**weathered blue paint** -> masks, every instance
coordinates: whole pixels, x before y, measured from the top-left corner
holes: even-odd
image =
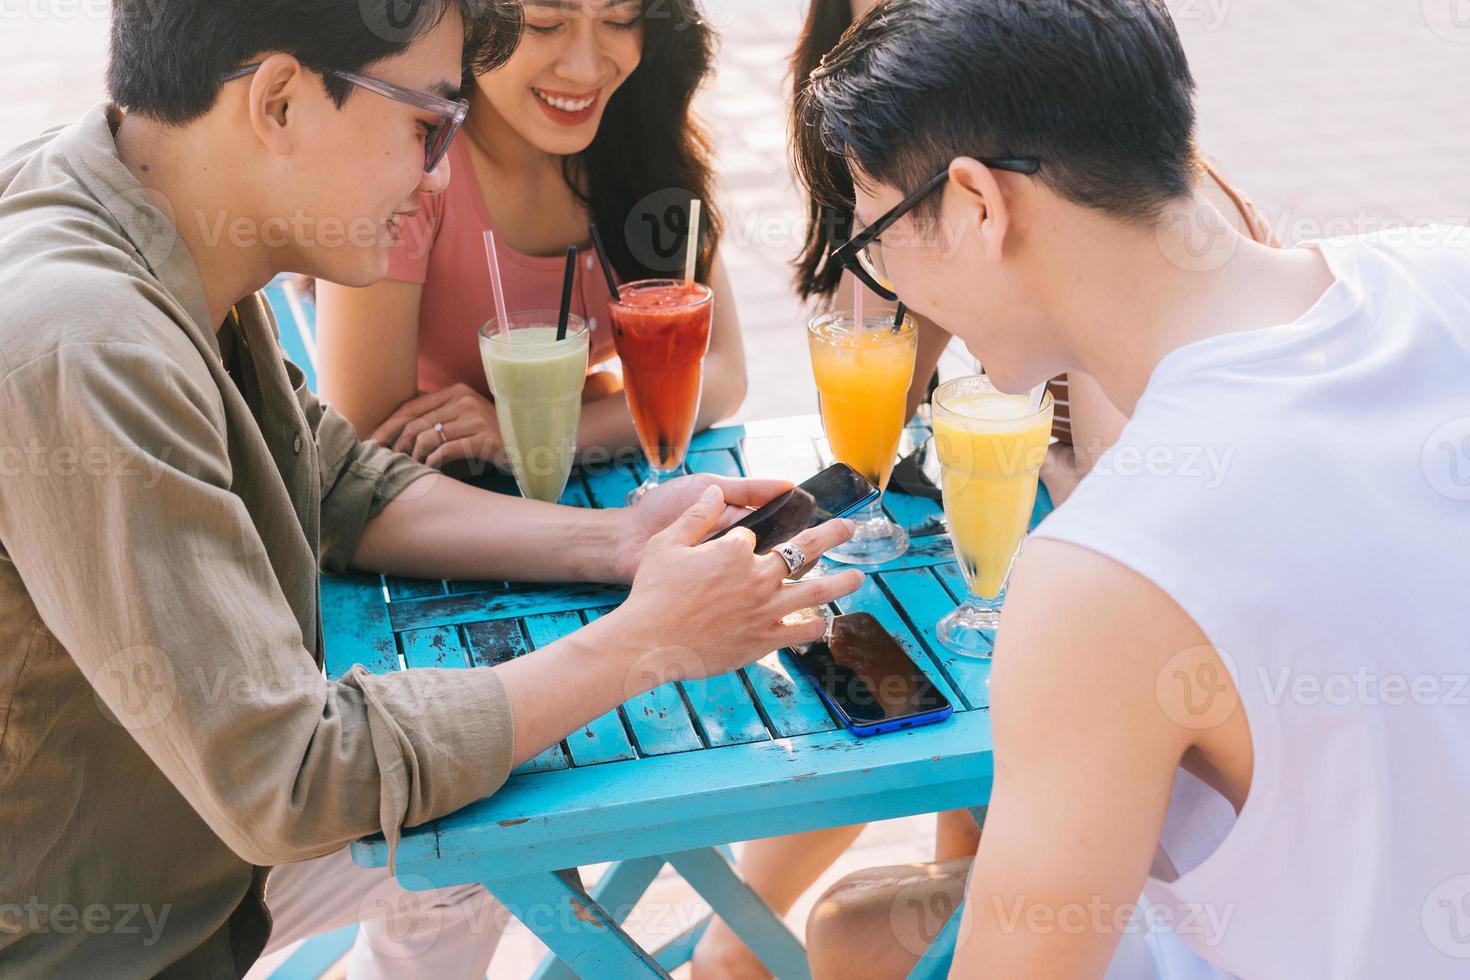
[[[915,534],[909,555],[870,571],[863,589],[839,606],[873,613],[953,701],[957,714],[942,724],[861,740],[842,730],[787,652],[776,652],[739,672],[703,681],[664,683],[598,719],[518,770],[495,796],[404,834],[396,857],[399,872],[438,887],[482,881],[582,976],[659,976],[683,962],[702,926],[692,926],[652,959],[617,927],[665,859],[681,868],[707,901],[740,919],[758,951],[783,976],[796,976],[799,943],[749,906],[751,897],[712,848],[734,841],[987,803],[993,776],[988,704],[989,665],[951,656],[935,640],[934,625],[965,593],[935,502],[891,494],[887,508]],[[623,600],[625,590],[601,586],[426,583],[354,575],[323,580],[328,675],[338,676],[358,662],[379,673],[410,667],[492,666],[555,641]],[[594,473],[575,472],[563,501],[578,506],[617,507],[642,476],[637,468],[621,462]],[[739,475],[741,428],[725,428],[697,436],[689,461],[695,470]],[[560,870],[605,861],[622,861],[589,896]],[[381,867],[387,858],[381,838],[353,844],[355,861]],[[811,419],[791,420],[791,432],[811,434]],[[1038,519],[1051,509],[1043,492],[1036,507]],[[542,977],[567,976],[546,965]],[[503,490],[503,476],[482,481]],[[574,913],[537,916],[545,908]]]

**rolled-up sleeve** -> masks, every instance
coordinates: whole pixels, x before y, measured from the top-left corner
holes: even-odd
[[[304,384],[298,368],[288,362],[288,371],[304,414],[318,446],[322,492],[321,535],[321,567],[330,572],[344,572],[350,567],[368,522],[412,484],[437,472],[408,457],[382,446],[360,441],[351,423],[334,409],[319,400]]]
[[[505,690],[491,669],[413,670],[378,677],[357,670],[339,682],[326,681],[303,642],[302,629],[279,584],[278,573],[242,500],[230,491],[232,472],[223,407],[202,366],[196,371],[141,343],[91,343],[63,346],[0,377],[0,539],[48,629],[72,656],[122,737],[132,737],[223,841],[247,861],[264,866],[319,857],[376,831],[395,843],[400,829],[444,815],[494,792],[509,774],[513,747],[512,717]],[[354,441],[335,463],[329,494],[339,541],[346,541],[423,468]],[[314,423],[328,445],[344,445],[335,413],[323,409]]]

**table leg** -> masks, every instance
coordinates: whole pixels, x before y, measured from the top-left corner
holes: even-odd
[[[962,901],[956,908],[948,922],[908,976],[908,980],[942,980],[949,976],[964,911],[964,905]]]
[[[613,921],[622,924],[663,867],[664,861],[656,856],[616,862],[610,866],[599,881],[589,892],[591,899],[607,911]],[[548,955],[532,976],[532,980],[574,980],[576,974],[556,955]]]
[[[668,854],[664,857],[757,956],[771,973],[782,980],[810,980],[811,975],[805,949],[784,923],[734,871],[726,859],[712,847]]]
[[[577,976],[594,980],[610,977],[634,979],[641,977],[669,980],[669,976],[582,887],[574,870],[487,881],[484,886],[559,957]]]

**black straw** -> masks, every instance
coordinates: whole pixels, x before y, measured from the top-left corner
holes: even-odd
[[[579,251],[575,245],[568,248],[566,259],[566,265],[558,324],[557,337],[558,342],[565,341],[569,326],[569,320],[577,258]]]
[[[908,312],[906,306],[900,302],[896,309],[892,328],[895,333],[901,332],[903,325],[907,318]]]
[[[620,292],[614,271],[607,257],[606,249],[602,240],[596,224],[589,224],[589,231],[592,242],[612,297],[616,300],[621,300]]]

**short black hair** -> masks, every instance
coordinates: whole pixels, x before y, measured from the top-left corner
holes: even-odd
[[[336,70],[358,71],[398,54],[436,27],[451,9],[458,9],[466,26],[465,74],[496,68],[512,55],[520,37],[520,4],[514,0],[113,0],[107,81],[111,99],[129,111],[173,125],[184,125],[207,113],[216,103],[224,73],[269,53],[289,53],[309,69],[321,74],[326,90],[340,108],[352,92],[352,85],[327,73]]]
[[[842,39],[800,89],[794,122],[796,167],[804,183],[829,208],[851,208],[850,191],[830,179],[830,154],[838,155],[870,178],[907,192],[920,186],[958,156],[1033,157],[1043,160],[1038,178],[1066,200],[1134,221],[1155,219],[1166,203],[1191,194],[1202,166],[1195,144],[1194,83],[1177,31],[1163,0],[881,0]],[[937,195],[919,213],[933,217],[940,205]]]

